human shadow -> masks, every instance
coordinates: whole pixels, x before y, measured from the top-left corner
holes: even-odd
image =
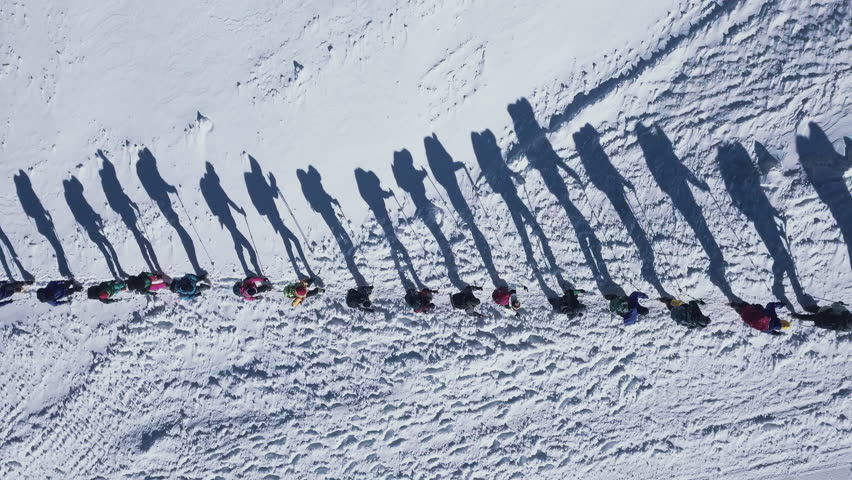
[[[709,186],[694,175],[680,160],[675,153],[671,141],[658,126],[648,127],[639,122],[635,132],[646,161],[648,168],[661,190],[669,196],[673,205],[682,215],[693,231],[708,256],[709,262],[708,276],[711,282],[719,288],[730,302],[743,302],[732,291],[725,274],[725,262],[723,254],[711,232],[701,209],[695,199],[689,183],[704,191],[709,191]]]
[[[443,256],[449,279],[454,286],[461,288],[467,284],[461,280],[455,258],[448,240],[443,233],[435,217],[435,212],[438,208],[434,204],[427,196],[424,181],[427,174],[425,170],[418,169],[414,166],[412,156],[408,150],[404,149],[394,153],[392,168],[393,173],[398,186],[409,194],[416,208],[415,215],[423,221],[434,237]]]
[[[158,170],[156,160],[148,148],[144,148],[138,152],[138,160],[136,164],[136,169],[139,179],[150,198],[155,202],[167,221],[177,233],[194,270],[197,275],[202,275],[206,272],[199,265],[193,240],[185,228],[181,225],[179,217],[175,211],[169,194],[173,193],[179,195],[178,190],[163,179]]]
[[[444,188],[448,195],[450,203],[457,212],[465,226],[469,229],[474,243],[483,261],[485,267],[495,286],[507,286],[506,281],[501,278],[495,266],[491,249],[483,233],[476,224],[475,217],[461,190],[455,172],[465,167],[464,163],[454,161],[434,133],[431,137],[424,137],[424,144],[427,161],[437,182]]]
[[[520,238],[527,260],[541,289],[549,298],[557,295],[553,289],[549,287],[537,262],[527,230],[527,225],[539,239],[542,251],[561,287],[567,287],[571,285],[561,277],[558,269],[556,259],[550,246],[549,241],[534,215],[521,199],[512,179],[524,183],[523,177],[509,168],[503,159],[501,151],[491,130],[486,130],[480,133],[472,132],[471,139],[474,152],[482,174],[493,191],[501,196],[507,206]]]
[[[275,178],[272,173],[268,174],[268,182],[257,160],[249,154],[250,170],[244,174],[246,187],[252,202],[259,214],[266,217],[274,229],[281,237],[297,278],[304,278],[294,253],[294,248],[310,278],[315,276],[310,267],[300,242],[294,233],[286,227],[277,207],[275,200],[279,195],[283,195],[277,185]]]
[[[739,142],[719,146],[717,160],[722,178],[735,206],[741,211],[754,226],[766,247],[773,261],[772,268],[774,278],[772,293],[780,300],[789,306],[791,305],[784,290],[783,279],[787,275],[800,305],[811,305],[816,302],[804,292],[798,278],[793,259],[784,244],[785,233],[775,220],[784,221],[782,214],[772,206],[762,189],[760,182],[760,174],[743,146]]]
[[[211,163],[207,161],[205,174],[201,179],[199,185],[202,194],[210,210],[220,223],[220,227],[227,229],[232,237],[235,251],[246,276],[253,276],[260,273],[261,269],[258,263],[257,255],[248,239],[241,233],[232,214],[232,209],[245,217],[245,210],[238,206],[226,193],[221,185],[220,179]],[[247,263],[244,252],[248,252],[249,259],[251,266]]]
[[[527,144],[526,156],[530,163],[541,175],[547,188],[555,197],[564,210],[575,232],[579,245],[599,290],[602,294],[615,293],[623,293],[622,288],[612,280],[602,253],[602,245],[587,219],[571,200],[568,189],[559,171],[560,169],[581,184],[580,176],[560,158],[545,135],[545,131],[536,121],[532,107],[526,98],[522,98],[508,107],[508,111],[513,121],[515,131],[518,141]]]
[[[103,255],[110,271],[114,278],[119,280],[127,277],[120,264],[116,251],[103,232],[103,219],[91,206],[85,198],[83,186],[77,178],[73,176],[69,179],[63,181],[65,199],[76,221],[84,230]]]
[[[19,170],[18,174],[14,176],[14,182],[16,186],[16,191],[25,213],[35,221],[38,232],[46,238],[53,248],[57,260],[59,273],[63,276],[69,278],[73,277],[62,246],[55,231],[55,227],[50,213],[46,211],[32,187],[31,180],[23,170]]]
[[[385,236],[390,246],[392,257],[403,287],[407,290],[414,287],[423,288],[423,284],[417,275],[416,270],[408,252],[397,236],[391,219],[385,204],[385,199],[392,197],[393,193],[382,188],[380,180],[374,172],[356,168],[354,173],[360,194],[373,213]]]
[[[139,247],[147,267],[153,272],[161,272],[162,270],[158,262],[153,246],[139,228],[139,218],[140,210],[137,204],[130,199],[117,177],[117,173],[113,164],[102,151],[98,150],[97,155],[102,161],[102,167],[99,173],[103,190],[110,206],[121,218],[126,227],[130,230]]]
[[[0,227],[0,240],[5,246],[11,256],[10,260],[14,263],[20,273],[23,280],[28,281],[35,280],[31,273],[24,269],[14,248],[10,240],[2,229]],[[0,261],[1,262],[6,275],[9,280],[14,280],[15,276],[6,258],[5,253],[1,248],[0,250]]]
[[[801,163],[807,177],[813,186],[822,202],[827,205],[837,223],[846,244],[849,260],[852,267],[852,196],[847,186],[844,174],[852,165],[852,160],[837,153],[823,130],[814,123],[809,123],[809,137],[797,136],[796,144]]]
[[[654,287],[660,296],[670,297],[662,285],[654,266],[654,252],[645,232],[639,223],[626,197],[625,186],[635,192],[635,187],[624,177],[617,170],[601,146],[599,133],[591,125],[587,124],[577,132],[573,136],[577,151],[591,183],[606,195],[636,246],[642,264],[641,269],[642,278]]]
[[[313,166],[309,166],[307,171],[301,169],[297,170],[297,176],[300,182],[303,194],[313,210],[320,214],[332,233],[338,244],[348,268],[358,286],[365,286],[369,285],[357,267],[354,256],[355,248],[353,241],[342,224],[334,208],[335,204],[340,207],[339,201],[327,193],[323,187],[321,175]]]

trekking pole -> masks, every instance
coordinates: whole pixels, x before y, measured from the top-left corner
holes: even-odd
[[[429,181],[433,188],[438,194],[441,199],[443,204],[451,213],[458,229],[464,236],[464,233],[457,215],[454,209],[450,208],[450,204],[445,198],[436,185],[429,174],[424,169],[424,173],[426,173],[426,177]]]
[[[537,243],[540,251],[542,255],[550,266],[552,270],[557,270],[561,275],[562,269],[557,266],[552,264],[547,256],[544,251],[542,240],[538,235],[545,236],[539,224],[538,232],[535,232],[538,239]],[[524,182],[521,183],[521,187],[527,200],[527,207],[531,214],[535,217],[537,223],[537,217],[533,208],[533,203],[530,198]]]
[[[186,215],[206,255],[212,266],[215,266],[215,262],[213,261],[205,244],[196,227],[194,222],[191,217],[186,208],[179,193],[176,192],[175,194],[178,199],[180,204]]]
[[[276,190],[278,193],[290,215],[293,219],[305,245],[309,252],[313,254],[308,241],[298,221],[295,216],[293,211],[290,206],[280,189],[276,188]]]
[[[260,267],[260,273],[265,276],[263,269],[262,262],[259,251],[257,248],[249,222],[247,220],[247,216],[244,210],[242,212],[250,237],[258,262],[258,267]]]
[[[418,233],[414,229],[404,212],[402,205],[398,199],[398,198],[393,190],[389,190],[392,196],[396,202],[400,210],[400,214],[408,226],[410,230],[414,233],[416,239],[420,245],[424,252],[424,256],[428,252]],[[430,262],[426,262],[430,267],[430,273],[434,274],[434,270]]]

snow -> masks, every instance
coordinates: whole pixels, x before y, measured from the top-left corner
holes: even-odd
[[[781,339],[749,330],[725,304],[732,295],[757,303],[784,296],[798,309],[810,296],[849,301],[851,273],[849,173],[836,167],[852,155],[852,14],[848,1],[746,0],[537,1],[257,2],[7,2],[0,5],[0,173],[7,183],[0,204],[4,268],[8,277],[21,278],[23,269],[41,282],[60,277],[65,265],[84,284],[112,278],[105,256],[128,274],[148,268],[138,238],[149,240],[157,262],[172,276],[193,270],[187,243],[217,286],[199,302],[137,298],[107,306],[86,300],[51,309],[27,294],[1,310],[0,478],[804,478],[816,480],[852,478],[849,364],[852,336],[799,324]],[[599,290],[610,281],[625,289],[704,298],[713,323],[702,331],[685,331],[652,299],[651,314],[628,328],[607,313]],[[329,290],[295,310],[278,294],[261,302],[242,302],[229,289],[245,273],[239,256],[282,285],[312,270]],[[446,295],[465,282],[484,285],[484,302],[496,278],[519,286],[525,314],[515,319],[486,304],[482,321],[451,312]],[[587,290],[588,315],[573,321],[552,314],[544,294],[559,289],[559,277]],[[436,315],[416,316],[403,305],[401,279],[413,270],[424,284],[440,289]],[[355,274],[376,285],[377,314],[354,313],[341,301]],[[429,174],[422,181],[403,166],[409,159]],[[52,228],[66,258],[58,258],[49,238]],[[376,201],[375,183],[393,195]],[[376,217],[383,203],[389,222]]]

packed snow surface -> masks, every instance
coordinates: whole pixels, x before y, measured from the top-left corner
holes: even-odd
[[[0,5],[0,236],[5,276],[42,282],[70,275],[87,284],[159,267],[174,276],[205,269],[217,287],[192,303],[168,294],[107,305],[83,299],[53,309],[36,301],[31,289],[0,310],[0,479],[419,478],[852,479],[852,334],[820,330],[794,320],[788,335],[775,337],[749,329],[725,303],[735,298],[762,303],[779,298],[800,312],[802,305],[852,299],[852,201],[849,173],[852,157],[852,7],[848,0],[488,0],[176,2],[172,1],[60,2],[5,0]],[[249,272],[263,272],[280,287],[302,275],[315,275],[328,290],[296,309],[278,292],[257,303],[241,301],[230,287]],[[608,313],[601,294],[619,289],[648,292],[651,313],[630,327]],[[656,297],[704,298],[711,325],[695,332],[676,325]],[[553,314],[546,299],[568,283],[586,290],[587,315],[572,320]],[[484,285],[481,320],[450,310],[448,295],[465,284]],[[401,299],[411,283],[439,289],[436,314],[414,315]],[[502,281],[516,287],[524,306],[521,317],[504,316],[488,297]],[[354,313],[341,300],[355,283],[376,285],[374,314]]]

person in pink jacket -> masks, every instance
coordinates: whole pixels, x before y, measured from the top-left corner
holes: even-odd
[[[264,298],[259,295],[271,290],[272,290],[272,284],[267,277],[248,277],[241,282],[237,282],[234,286],[233,290],[236,295],[240,296],[245,300],[251,301]]]

